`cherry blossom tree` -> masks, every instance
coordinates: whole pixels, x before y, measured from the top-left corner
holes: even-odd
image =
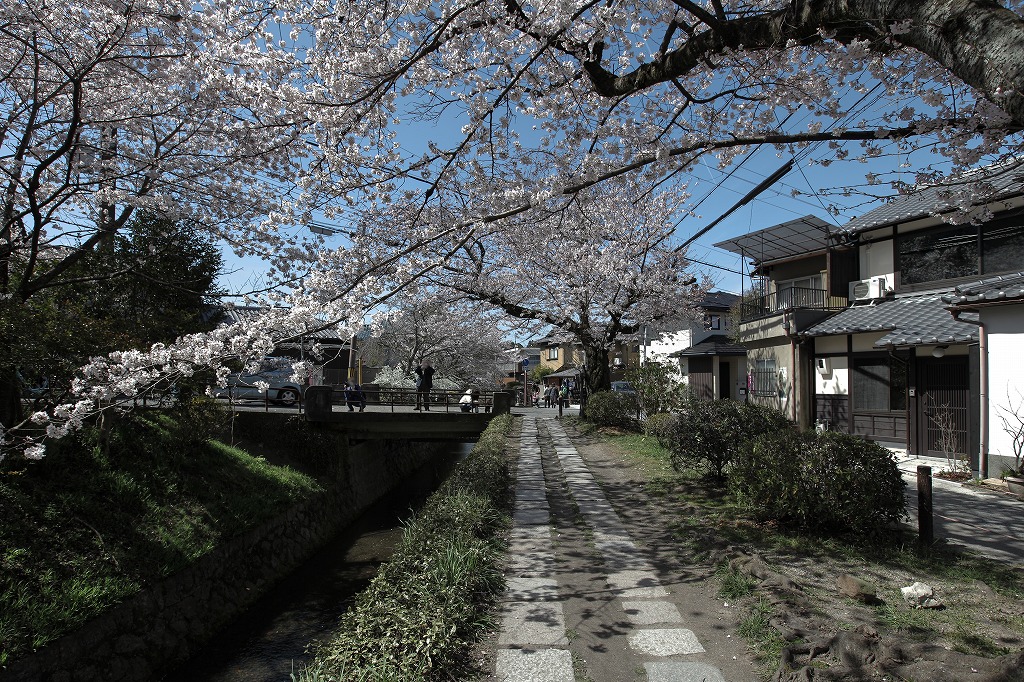
[[[629,182],[611,181],[559,202],[549,202],[545,210],[495,223],[494,229],[476,231],[458,253],[447,257],[441,266],[424,275],[427,280],[502,311],[512,317],[552,327],[570,335],[582,345],[586,386],[592,392],[609,389],[609,350],[653,321],[693,316],[693,298],[702,294],[701,286],[686,272],[687,260],[673,238],[673,228],[686,197],[666,193],[648,194]]]
[[[430,291],[421,287],[392,301],[390,309],[377,315],[369,326],[370,336],[362,345],[362,357],[372,364],[397,366],[406,376],[411,376],[414,368],[423,359],[430,359],[439,376],[447,377],[459,385],[480,385],[493,386],[497,382],[500,364],[507,360],[503,352],[505,344],[502,316],[490,307],[462,298],[453,298],[445,292]]]
[[[559,301],[571,289],[578,309],[609,299],[610,284],[586,250],[609,251],[608,263],[632,262],[639,251],[616,257],[608,220],[589,219],[588,193],[622,178],[636,207],[664,196],[685,198],[691,169],[712,157],[723,168],[764,144],[804,164],[874,159],[868,184],[886,181],[882,157],[931,148],[957,174],[983,162],[1017,160],[1023,123],[1024,24],[1018,0],[98,0],[16,4],[0,20],[0,296],[23,299],[58,283],[80,255],[100,247],[139,207],[172,219],[186,217],[240,253],[266,256],[274,268],[274,282],[290,285],[265,315],[246,325],[96,360],[81,372],[78,401],[33,415],[33,423],[57,436],[80,422],[100,402],[145,386],[159,375],[218,365],[226,356],[249,358],[310,326],[341,323],[355,329],[365,313],[426,275],[449,281],[508,311],[529,301],[504,300],[480,281],[469,281],[472,271],[528,276],[536,264],[497,254],[512,235],[536,229],[572,237],[561,242],[572,263],[598,268],[553,292]],[[315,218],[336,221],[346,245],[322,251],[290,230]],[[691,219],[650,252],[659,269],[682,271],[674,248],[696,230]],[[607,343],[618,302],[603,321],[572,319],[597,345]],[[941,173],[929,165],[914,170],[916,183],[936,182]],[[985,193],[985,182],[965,185],[965,198]]]

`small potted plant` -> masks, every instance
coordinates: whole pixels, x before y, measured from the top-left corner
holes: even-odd
[[[1015,404],[1007,394],[1007,407],[998,407],[1003,430],[1010,438],[1015,460],[1013,469],[1003,471],[1003,479],[1009,491],[1024,500],[1024,469],[1022,463],[1022,454],[1024,454],[1024,408],[1024,397],[1018,392],[1018,400]]]

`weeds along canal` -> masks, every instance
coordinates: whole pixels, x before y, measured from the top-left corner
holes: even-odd
[[[305,649],[310,642],[330,636],[342,615],[391,555],[402,534],[402,524],[446,478],[455,464],[470,452],[473,443],[453,443],[450,450],[441,454],[368,510],[308,561],[261,598],[247,611],[180,667],[164,678],[164,682],[286,682],[308,659]]]

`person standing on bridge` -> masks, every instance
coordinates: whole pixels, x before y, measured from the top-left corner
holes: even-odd
[[[432,389],[432,378],[435,371],[429,360],[423,359],[420,365],[416,367],[414,371],[417,376],[416,387],[416,405],[415,410],[420,410],[422,405],[423,409],[429,411],[430,390]]]

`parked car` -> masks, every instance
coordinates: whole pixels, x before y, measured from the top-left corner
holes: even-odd
[[[276,358],[266,358],[256,373],[235,373],[228,375],[225,387],[214,388],[214,396],[225,397],[236,400],[267,400],[289,406],[297,403],[304,393],[304,386],[291,378],[294,371],[290,362]],[[258,385],[265,382],[268,386],[265,393]]]
[[[617,393],[635,394],[635,391],[632,385],[627,381],[611,381],[611,391]]]

